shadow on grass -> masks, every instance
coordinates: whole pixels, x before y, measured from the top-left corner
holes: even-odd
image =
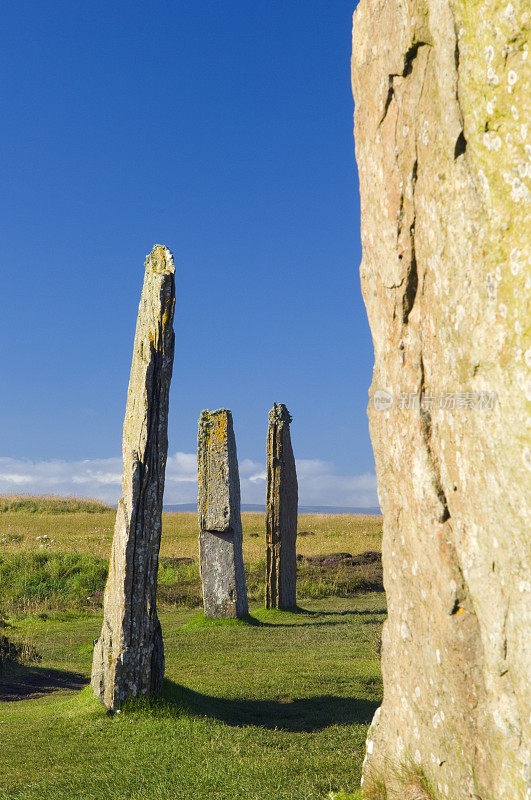
[[[303,627],[318,624],[327,624],[326,622],[320,621],[324,615],[320,612],[305,609],[299,606],[296,606],[288,609],[261,609],[257,612],[260,616],[255,616],[248,614],[241,620],[246,624],[255,627],[270,627],[274,628],[293,627]],[[291,621],[302,617],[308,617],[316,621],[314,622],[305,622]]]
[[[323,616],[338,616],[343,617],[352,615],[353,616],[359,616],[388,614],[386,606],[382,606],[384,607],[371,609],[351,609],[340,611],[335,611],[313,612]]]
[[[249,614],[241,618],[206,618],[202,611],[187,622],[182,623],[182,627],[196,630],[201,629],[210,629],[224,627],[238,627],[245,626],[263,628],[276,628],[327,627],[348,624],[348,616],[377,617],[388,612],[386,608],[368,609],[353,609],[341,611],[316,611],[297,606],[290,609],[261,609],[255,612],[256,616]],[[369,624],[377,620],[368,619],[363,621]],[[298,621],[306,617],[309,621]],[[326,617],[335,617],[328,621]]]
[[[87,677],[80,673],[40,667],[15,664],[8,667],[4,672],[0,673],[0,702],[33,699],[60,690],[79,690],[89,682]]]
[[[369,724],[379,703],[374,701],[329,695],[297,699],[282,697],[272,700],[229,699],[202,694],[165,679],[161,701],[167,706],[197,716],[208,717],[232,726],[256,726],[272,730],[280,730],[294,732],[312,732],[334,725]]]
[[[359,609],[353,608],[340,611],[316,610],[307,609],[298,605],[292,608],[282,610],[272,609],[267,611],[263,610],[259,613],[270,614],[285,614],[297,616],[304,616],[319,620],[328,617],[340,617],[365,615],[384,614],[388,613],[386,607],[371,609]]]
[[[369,617],[371,618],[362,620],[363,624],[371,624],[380,622],[379,617],[387,614],[387,608],[380,608],[376,609],[353,609],[344,611],[318,612],[313,612],[309,611],[304,613],[312,616],[314,621],[310,622],[301,622],[273,623],[270,627],[295,627],[311,627],[316,626],[323,627],[327,627],[339,625],[344,625],[349,623],[348,617]],[[336,619],[327,620],[326,617],[333,617]]]

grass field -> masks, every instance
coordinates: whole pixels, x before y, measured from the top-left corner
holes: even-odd
[[[24,665],[12,665],[0,677],[0,800],[91,800],[104,797],[142,799],[257,800],[274,797],[283,800],[322,800],[341,789],[357,798],[366,729],[381,696],[379,637],[386,612],[383,592],[350,591],[349,596],[337,596],[352,576],[333,563],[324,567],[299,564],[299,610],[293,613],[268,611],[254,601],[248,621],[205,621],[198,608],[187,607],[173,587],[197,580],[197,564],[175,564],[175,557],[197,557],[197,522],[194,514],[164,514],[159,602],[166,652],[166,679],[163,697],[152,704],[134,704],[113,717],[106,714],[86,684],[90,673],[93,639],[100,633],[101,613],[98,603],[79,605],[75,597],[85,598],[86,580],[102,585],[112,534],[114,512],[69,510],[65,513],[23,509],[0,512],[0,607],[8,625],[3,632],[40,660]],[[381,520],[377,518],[314,515],[300,517],[298,551],[306,556],[380,549]],[[263,514],[244,514],[244,550],[249,584],[261,595],[264,551]],[[37,588],[45,594],[44,601],[28,602],[29,593]],[[23,603],[14,604],[14,594],[22,588]],[[188,596],[189,605],[197,601],[197,595]]]
[[[161,615],[166,651],[166,682],[164,699],[151,706],[140,706],[109,717],[87,688],[78,693],[63,689],[35,698],[1,703],[0,797],[24,800],[99,800],[103,798],[180,798],[316,800],[339,788],[352,791],[358,787],[366,728],[381,696],[377,642],[385,610],[383,595],[364,594],[355,601],[331,599],[309,602],[299,614],[253,609],[253,624],[237,621],[208,622],[194,611],[171,610]],[[89,675],[93,638],[99,634],[100,618],[96,615],[82,618],[52,619],[27,618],[16,625],[19,636],[28,633],[43,657],[38,666],[3,677],[12,694],[28,683],[28,672],[39,675],[44,688],[62,680],[75,686]]]
[[[96,611],[100,608],[112,538],[115,510],[101,512],[91,500],[88,511],[78,511],[79,501],[63,501],[56,508],[48,498],[40,510],[38,502],[28,499],[17,501],[16,511],[6,503],[8,510],[0,512],[0,610],[9,614],[33,614],[52,611]],[[381,547],[381,518],[347,515],[300,515],[296,550],[302,558],[298,570],[298,593],[301,598],[316,598],[330,596],[348,596],[360,590],[373,590],[381,587],[381,567],[377,565],[349,565],[342,562],[330,563],[325,566],[307,563],[309,557],[340,552],[356,555],[365,551],[379,551]],[[198,534],[196,515],[187,513],[164,513],[158,595],[160,604],[194,607],[201,603],[201,586],[197,560]],[[259,602],[264,596],[265,554],[264,514],[244,513],[242,517],[244,534],[243,547],[249,599]],[[194,559],[192,564],[181,564],[178,559]]]
[[[32,513],[12,511],[0,512],[0,553],[31,551],[50,549],[66,552],[87,553],[108,558],[116,511],[110,510],[106,512]],[[377,516],[306,514],[299,516],[297,550],[305,556],[344,550],[357,553],[367,550],[379,550],[381,546],[382,518]],[[164,513],[163,518],[163,531],[161,545],[161,557],[197,557],[198,537],[197,515],[190,513]],[[245,512],[242,516],[244,538],[243,543],[244,559],[250,561],[264,559],[265,543],[265,514]]]

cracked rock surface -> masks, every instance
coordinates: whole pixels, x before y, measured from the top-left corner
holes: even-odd
[[[531,610],[530,527],[526,498],[530,482],[529,413],[531,352],[528,339],[530,158],[529,117],[529,10],[525,2],[500,3],[493,0],[361,0],[354,15],[352,68],[356,153],[360,179],[363,258],[360,272],[376,357],[368,412],[384,520],[383,563],[389,614],[383,632],[382,663],[385,696],[368,738],[364,774],[366,789],[383,778],[390,798],[403,797],[405,776],[423,789],[423,773],[436,796],[450,800],[528,800],[531,796],[530,739]]]
[[[122,496],[118,506],[104,600],[104,616],[101,634],[95,645],[92,672],[92,686],[97,697],[110,709],[118,709],[126,698],[155,695],[161,689],[164,673],[164,655],[162,635],[156,609],[158,561],[162,523],[162,509],[167,452],[167,435],[169,392],[173,365],[174,345],[173,319],[175,300],[174,264],[172,255],[166,247],[157,245],[146,259],[144,281],[137,320],[123,434],[122,452],[123,456]]]

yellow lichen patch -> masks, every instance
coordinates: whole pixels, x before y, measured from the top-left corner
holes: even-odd
[[[163,274],[172,273],[175,271],[172,252],[168,248],[162,245],[155,245],[151,253],[146,256],[145,267],[147,271],[148,269],[157,274]]]
[[[227,434],[227,416],[226,412],[221,412],[217,417],[215,421],[215,425],[212,433],[215,438],[218,445],[222,445],[226,442]]]

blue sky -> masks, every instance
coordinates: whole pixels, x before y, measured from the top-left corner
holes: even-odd
[[[260,502],[268,409],[276,402],[285,402],[293,415],[292,437],[299,468],[301,503],[331,505],[372,505],[376,503],[373,459],[365,411],[373,361],[372,345],[359,285],[359,204],[352,129],[353,104],[349,76],[352,0],[252,2],[218,0],[158,2],[8,2],[4,5],[0,55],[4,84],[0,141],[4,159],[0,247],[3,268],[2,353],[4,382],[0,410],[4,422],[0,452],[0,491],[73,491],[112,499],[119,491],[121,430],[144,257],[156,242],[170,247],[176,262],[176,347],[169,430],[170,463],[167,502],[189,502],[196,492],[193,468],[198,416],[203,408],[231,407],[234,416],[245,502]]]

